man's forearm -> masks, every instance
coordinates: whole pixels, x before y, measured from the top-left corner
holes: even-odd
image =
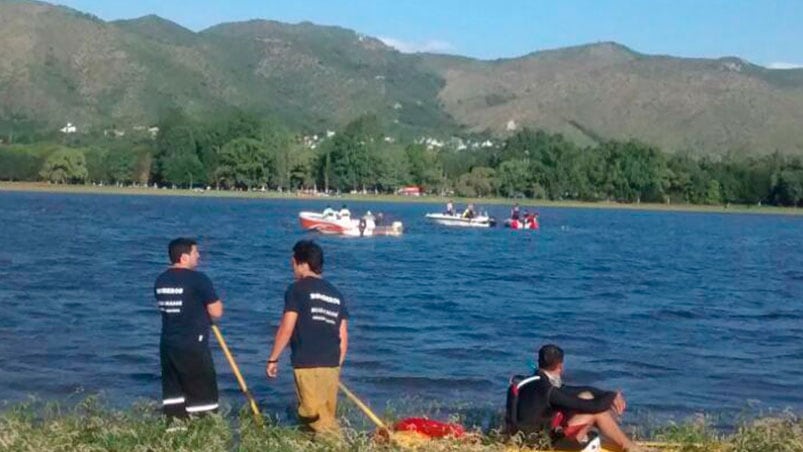
[[[340,366],[342,366],[345,360],[345,359],[347,352],[348,347],[348,343],[347,339],[346,341],[341,340],[340,351],[340,357],[339,362]]]
[[[277,331],[276,335],[273,348],[269,358],[270,361],[278,360],[282,352],[289,342],[292,335],[292,331],[285,331],[281,328]]]
[[[344,319],[341,323],[339,328],[340,346],[340,358],[339,363],[341,367],[344,362],[346,355],[348,347],[349,340],[348,329],[348,320]]]

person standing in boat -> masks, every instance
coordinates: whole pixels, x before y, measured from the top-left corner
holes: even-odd
[[[322,277],[324,258],[322,249],[314,241],[302,240],[295,244],[291,261],[295,282],[289,285],[285,294],[284,310],[267,363],[266,375],[273,380],[278,374],[278,360],[287,345],[291,346],[291,358],[298,402],[298,415],[300,423],[317,434],[338,434],[339,428],[335,417],[340,370],[346,356],[348,345],[348,321],[349,315],[345,299],[336,288]]]
[[[196,240],[179,238],[170,242],[168,249],[171,266],[155,280],[154,293],[162,318],[162,326],[160,344],[160,357],[162,373],[163,411],[169,420],[214,412],[218,407],[218,390],[215,370],[209,347],[209,333],[211,322],[219,320],[223,314],[223,304],[218,297],[211,281],[206,275],[196,270],[200,258]]]
[[[511,211],[511,215],[510,216],[511,220],[515,220],[516,221],[520,220],[520,208],[518,203],[515,203]]]
[[[455,214],[455,212],[452,200],[449,200],[446,205],[446,212],[444,212],[448,215],[454,216]]]

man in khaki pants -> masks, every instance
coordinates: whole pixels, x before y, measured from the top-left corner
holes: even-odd
[[[295,281],[286,289],[284,311],[267,364],[266,373],[269,378],[275,378],[278,373],[278,359],[289,342],[291,349],[291,359],[299,405],[298,412],[300,422],[316,433],[339,433],[339,428],[335,417],[340,368],[345,358],[348,344],[348,312],[344,298],[338,290],[321,276],[323,269],[323,250],[313,241],[302,240],[295,244],[291,260]]]

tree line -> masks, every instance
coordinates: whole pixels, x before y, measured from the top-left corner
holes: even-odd
[[[402,143],[388,138],[380,121],[373,114],[359,117],[329,137],[310,143],[276,121],[265,120],[242,112],[227,113],[215,119],[195,120],[175,110],[158,123],[159,131],[155,138],[145,134],[119,138],[80,136],[67,140],[0,146],[0,180],[45,181],[64,183],[141,184],[183,187],[197,186],[243,190],[259,188],[288,190],[311,189],[346,192],[357,191],[391,193],[403,186],[418,185],[428,193],[475,197],[499,196],[503,197],[560,200],[715,204],[735,203],[803,206],[803,160],[777,153],[758,157],[695,157],[688,153],[666,153],[655,147],[638,141],[608,141],[592,146],[579,146],[560,135],[525,128],[492,147],[466,147],[450,143],[434,148],[414,139]]]

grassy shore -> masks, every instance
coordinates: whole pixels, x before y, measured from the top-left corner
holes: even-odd
[[[170,432],[154,404],[139,404],[125,411],[104,408],[96,399],[91,398],[70,409],[64,409],[52,404],[44,406],[20,405],[6,409],[0,416],[0,450],[7,451],[181,451],[385,451],[404,450],[399,445],[378,442],[375,433],[363,427],[354,428],[349,421],[355,413],[344,415],[341,419],[344,434],[342,440],[314,440],[294,427],[278,425],[268,418],[263,426],[257,425],[245,409],[237,416],[211,416],[185,424],[186,430]],[[651,430],[649,439],[674,444],[672,448],[662,450],[696,451],[771,452],[803,452],[803,419],[791,414],[782,414],[745,423],[728,434],[718,433],[701,418],[682,424],[671,424]],[[516,446],[515,440],[505,439],[493,430],[476,429],[469,440],[441,440],[427,443],[417,450],[438,451],[508,451]]]
[[[684,204],[670,204],[598,202],[528,200],[515,200],[504,198],[449,198],[437,196],[414,197],[394,195],[379,195],[345,194],[331,197],[271,191],[230,191],[224,190],[196,191],[185,189],[160,189],[140,187],[127,187],[80,185],[67,185],[26,182],[0,182],[0,192],[6,191],[93,194],[131,195],[148,196],[180,196],[257,199],[316,200],[356,201],[369,202],[407,202],[444,204],[450,199],[460,205],[471,202],[484,206],[493,205],[502,205],[509,206],[518,201],[523,207],[535,208],[540,207],[610,209],[717,213],[765,214],[784,215],[803,215],[803,209],[767,206],[749,206],[741,205],[719,206]]]

